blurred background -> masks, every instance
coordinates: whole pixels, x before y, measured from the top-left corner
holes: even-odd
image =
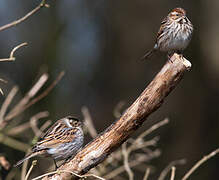
[[[219,63],[218,59],[219,55],[219,29],[218,12],[219,0],[204,1],[176,0],[157,0],[153,1],[139,0],[112,0],[108,1],[96,0],[64,0],[60,1],[48,0],[49,8],[43,8],[24,22],[15,27],[0,32],[0,58],[8,57],[12,48],[21,42],[28,42],[28,46],[16,51],[16,62],[2,62],[0,66],[0,77],[8,81],[7,85],[1,82],[1,87],[6,95],[14,85],[18,85],[20,90],[15,98],[20,99],[32,86],[43,72],[49,72],[51,83],[63,69],[66,73],[64,77],[49,95],[12,121],[19,123],[28,122],[29,118],[38,112],[46,110],[50,112],[49,119],[56,120],[67,115],[72,115],[82,118],[81,110],[82,106],[88,106],[97,131],[101,132],[114,121],[113,110],[120,101],[125,101],[125,108],[132,104],[161,68],[166,61],[166,55],[162,53],[155,54],[150,60],[143,62],[138,60],[145,52],[153,47],[158,29],[163,18],[175,7],[183,7],[187,12],[188,17],[194,25],[194,32],[192,40],[184,55],[193,64],[190,72],[186,73],[183,79],[177,87],[167,98],[163,105],[145,121],[144,125],[136,132],[134,136],[166,117],[170,119],[171,123],[155,132],[161,137],[158,146],[162,151],[161,156],[149,163],[157,168],[151,175],[150,179],[156,179],[160,173],[171,161],[185,157],[187,161],[185,165],[177,167],[177,177],[181,177],[191,166],[205,155],[218,148],[219,128]],[[0,0],[0,26],[8,23],[24,15],[39,4],[40,0]],[[193,175],[191,179],[197,180],[218,178],[219,157],[216,156],[198,169]],[[4,153],[12,164],[23,157],[24,153],[4,145],[0,144],[0,153]],[[28,144],[33,136],[32,131],[27,131],[22,135],[18,137]],[[5,98],[1,96],[1,105]],[[87,136],[86,143],[91,139]],[[35,170],[35,174],[41,174]]]

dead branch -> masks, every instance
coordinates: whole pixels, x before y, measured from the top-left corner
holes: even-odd
[[[2,61],[15,61],[16,58],[14,56],[15,51],[21,47],[24,46],[28,45],[27,44],[25,41],[24,43],[22,43],[13,48],[10,54],[9,58],[4,58],[0,59],[0,63]]]
[[[176,167],[174,165],[171,169],[171,176],[170,180],[174,180],[175,176]]]
[[[158,179],[159,180],[165,180],[165,178],[170,170],[171,170],[173,166],[175,167],[177,165],[183,165],[187,162],[186,161],[185,159],[179,159],[181,160],[177,160],[173,161],[166,167],[164,169],[161,173]]]
[[[60,167],[59,170],[63,170],[72,171],[78,174],[84,174],[107,158],[107,156],[117,149],[121,144],[129,138],[131,134],[139,128],[149,115],[159,108],[168,94],[175,88],[182,78],[185,72],[191,68],[191,63],[182,57],[177,54],[175,54],[171,57],[171,61],[167,62],[153,80],[138,98],[115,123],[114,123],[87,145],[69,162]],[[62,172],[51,177],[46,177],[43,179],[60,179],[64,180],[71,179],[72,176],[71,173],[66,172]]]
[[[209,154],[205,156],[200,160],[186,173],[182,179],[183,180],[187,180],[194,171],[199,167],[206,161],[213,157],[214,156],[219,153],[219,148],[215,150]]]
[[[141,156],[140,158],[130,161],[129,164],[130,168],[135,167],[143,163],[144,162],[146,162],[154,158],[159,157],[161,153],[160,150],[156,150],[152,152],[149,155],[145,156]],[[125,171],[125,169],[124,165],[122,166],[121,166],[112,171],[103,177],[104,178],[108,180],[113,179]],[[153,167],[149,167],[151,171],[152,168]]]
[[[145,174],[143,178],[143,180],[147,180],[149,176],[150,172],[150,168],[147,168],[145,172]]]
[[[84,124],[87,129],[87,130],[93,139],[94,138],[97,136],[97,132],[94,126],[94,124],[89,111],[87,107],[85,106],[84,105],[81,109],[81,111],[84,117]]]
[[[43,7],[50,7],[48,6],[50,5],[46,4],[46,0],[42,0],[40,4],[35,8],[31,11],[21,18],[10,23],[0,27],[0,31],[2,31],[9,28],[17,25],[25,20],[35,13]]]

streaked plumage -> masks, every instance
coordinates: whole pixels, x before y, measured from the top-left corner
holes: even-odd
[[[146,59],[151,56],[154,51],[159,50],[164,52],[168,52],[168,56],[174,53],[175,52],[182,53],[182,52],[188,45],[191,39],[193,30],[193,26],[189,19],[186,16],[186,12],[184,9],[180,8],[174,8],[168,15],[161,23],[160,29],[159,30],[157,34],[156,42],[152,50],[148,52],[144,55],[142,59]]]
[[[26,160],[30,158],[35,156],[40,155],[48,156],[53,158],[56,164],[56,160],[60,160],[67,159],[72,156],[74,156],[81,147],[82,147],[83,143],[84,135],[82,129],[82,123],[77,119],[71,116],[68,116],[64,118],[57,121],[53,126],[49,128],[45,134],[43,134],[39,141],[35,144],[31,150],[31,153],[29,154],[23,159],[17,162],[14,166],[17,166],[21,164]]]

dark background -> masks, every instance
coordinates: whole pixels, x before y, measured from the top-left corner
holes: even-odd
[[[30,117],[40,111],[47,110],[51,113],[49,118],[55,120],[70,114],[82,118],[81,107],[85,105],[89,108],[98,132],[102,131],[115,120],[112,113],[114,108],[119,101],[124,100],[127,107],[136,99],[164,64],[166,60],[166,54],[158,53],[148,61],[142,62],[138,61],[145,51],[153,47],[156,35],[162,19],[175,7],[183,7],[194,26],[194,32],[192,40],[184,55],[193,64],[190,72],[186,73],[183,79],[177,87],[168,97],[162,107],[153,114],[136,133],[137,134],[166,117],[170,118],[171,123],[155,132],[161,136],[158,146],[162,151],[162,155],[150,163],[157,168],[151,178],[155,178],[168,163],[176,159],[187,158],[187,164],[176,168],[177,177],[182,175],[198,160],[218,147],[219,128],[218,117],[219,86],[218,79],[219,69],[218,52],[219,42],[219,0],[208,1],[202,0],[198,1],[184,0],[156,0],[152,1],[142,0],[110,0],[106,1],[100,0],[68,0],[54,1],[47,1],[50,5],[50,9],[44,8],[24,22],[13,28],[0,32],[0,58],[7,57],[14,46],[25,41],[29,44],[27,48],[22,48],[16,52],[16,62],[2,62],[0,66],[0,77],[9,81],[7,85],[0,83],[5,95],[15,83],[20,86],[20,96],[24,95],[42,73],[46,71],[50,74],[50,81],[56,77],[63,69],[66,73],[63,79],[47,97],[32,107],[18,118],[23,122],[28,121]],[[28,0],[0,0],[0,25],[6,24],[22,16],[39,4],[39,0],[32,1]],[[190,179],[218,179],[218,157],[214,157],[195,172]],[[12,163],[18,160],[25,154],[10,149],[8,156]],[[0,145],[1,150],[8,151],[8,147]],[[34,135],[30,132],[25,140],[29,139]],[[0,97],[2,102],[4,98]]]

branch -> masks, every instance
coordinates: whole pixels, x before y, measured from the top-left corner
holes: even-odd
[[[22,43],[13,48],[10,54],[9,58],[4,58],[0,59],[0,63],[2,61],[15,61],[16,58],[14,56],[15,51],[21,47],[24,46],[28,45],[27,44],[27,42],[23,42],[25,43]]]
[[[214,156],[219,153],[219,148],[215,150],[209,154],[205,156],[200,160],[186,173],[182,179],[183,180],[184,180],[188,179],[191,174],[199,167],[206,161],[213,157]]]
[[[9,28],[17,25],[25,20],[35,13],[43,7],[49,7],[48,4],[45,3],[46,0],[42,0],[40,4],[35,8],[31,11],[21,18],[10,23],[0,27],[0,31],[2,31]]]
[[[185,159],[179,159],[181,160],[177,160],[173,161],[165,168],[164,169],[161,173],[158,179],[159,180],[165,180],[165,178],[170,170],[177,165],[183,165],[187,162],[186,161]]]
[[[94,140],[87,145],[69,162],[60,167],[59,170],[63,170],[72,171],[78,174],[84,174],[92,168],[96,166],[104,160],[124,142],[138,129],[150,114],[151,114],[161,106],[165,98],[177,85],[182,78],[184,73],[191,68],[191,63],[182,57],[177,54],[175,54],[171,57],[171,61],[167,62],[153,80],[137,99],[126,111],[118,120],[109,127],[102,133],[97,136]],[[44,179],[60,179],[64,180],[71,179],[72,176],[71,173],[63,172],[58,173],[60,174],[56,174],[51,177],[45,177]]]

